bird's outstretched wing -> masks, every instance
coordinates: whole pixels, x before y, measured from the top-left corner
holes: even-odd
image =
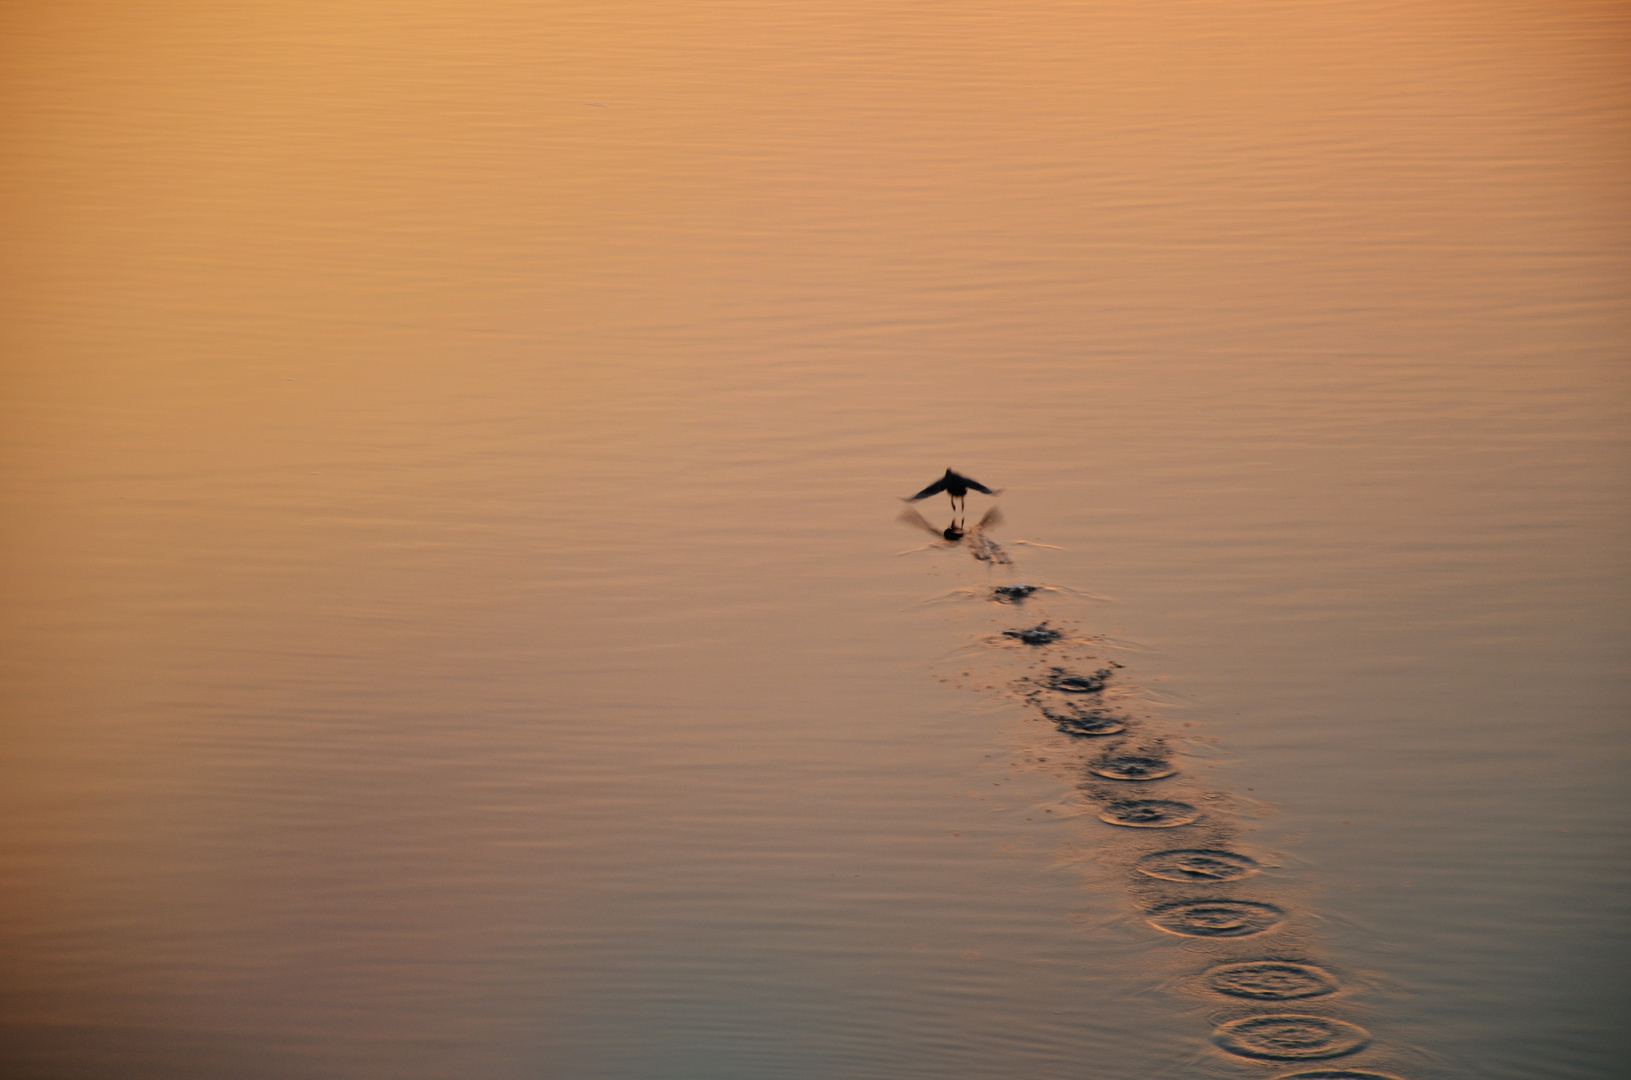
[[[909,507],[902,510],[896,519],[900,522],[920,528],[939,538],[944,538],[941,530],[937,529],[926,520],[914,509]]]
[[[1000,489],[995,491],[976,481],[970,478],[962,477],[968,488],[993,496],[1000,494]]]
[[[947,486],[946,478],[943,477],[914,495],[903,501],[918,501],[939,493],[945,491]]]
[[[997,526],[1003,523],[1004,517],[999,507],[991,507],[983,516],[971,532],[977,533]]]

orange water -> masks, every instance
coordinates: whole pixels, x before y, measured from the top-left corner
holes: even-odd
[[[1618,2],[477,3],[6,4],[3,12],[4,533],[0,1049],[11,1077],[937,1078],[1280,1075],[1212,1047],[1217,1007],[1182,984],[1200,953],[1149,928],[1067,775],[1036,763],[1049,734],[998,689],[1028,661],[977,642],[1037,616],[1112,639],[1138,706],[1170,733],[1185,770],[1229,794],[1270,892],[1316,935],[1376,1045],[1351,1063],[1415,1078],[1612,1076],[1624,1046],[1627,627],[1631,20]],[[1000,489],[1011,568],[991,569],[899,526],[897,501],[952,465]],[[1019,614],[952,590],[1020,578],[1068,587]]]

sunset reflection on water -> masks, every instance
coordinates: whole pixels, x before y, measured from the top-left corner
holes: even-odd
[[[1628,16],[1620,3],[531,4],[13,4],[0,25],[4,206],[4,756],[0,765],[0,1058],[14,1077],[997,1077],[1260,1075],[1210,1041],[1221,1022],[1190,943],[1152,928],[1130,846],[1063,774],[1055,731],[1002,689],[1028,672],[1028,642],[981,643],[1044,620],[1114,651],[1127,714],[1164,732],[1186,776],[1227,797],[1260,891],[1343,979],[1339,1013],[1376,1037],[1351,1066],[1431,1077],[1602,1077],[1620,1046],[1627,607]],[[951,466],[1002,490],[1001,567],[901,526],[899,501]],[[1050,586],[1017,609],[984,590],[1020,580]]]

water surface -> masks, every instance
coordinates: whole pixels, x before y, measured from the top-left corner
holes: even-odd
[[[1365,1027],[1371,1046],[1337,1063],[1426,1078],[1598,1078],[1622,1072],[1626,1002],[1627,394],[1631,21],[1618,3],[530,4],[15,4],[5,15],[5,577],[0,1046],[15,1077],[857,1077],[1276,1076],[1301,1069],[1231,1057],[1212,1038],[1239,1006],[1206,989],[1211,945],[1151,927],[1128,831],[1100,822],[1054,732],[1013,688],[1044,662],[1000,633],[1048,619],[1119,662],[1118,703],[1166,742],[1185,779],[1226,798],[1235,847],[1264,866],[1238,895],[1285,911],[1284,938],[1329,973],[1344,987],[1331,1006],[1244,1005],[1250,1015],[1311,1011]],[[1010,567],[991,567],[900,526],[897,502],[951,465],[999,489]],[[1058,586],[1015,609],[982,590],[1017,580]]]

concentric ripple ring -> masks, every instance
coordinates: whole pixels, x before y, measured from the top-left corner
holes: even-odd
[[[1151,854],[1140,859],[1135,866],[1139,873],[1164,880],[1187,882],[1224,882],[1237,880],[1256,874],[1259,868],[1256,861],[1245,855],[1216,849],[1176,849]]]
[[[1107,715],[1062,715],[1043,710],[1044,714],[1055,723],[1056,727],[1063,733],[1075,736],[1102,736],[1122,733],[1127,730],[1126,724],[1116,717]]]
[[[1281,961],[1254,961],[1224,965],[1209,972],[1206,980],[1211,989],[1221,994],[1257,1000],[1292,1000],[1327,995],[1340,988],[1336,979],[1321,969],[1311,965]]]
[[[1148,921],[1158,928],[1177,935],[1190,937],[1227,938],[1250,936],[1272,928],[1284,919],[1284,911],[1270,904],[1249,901],[1227,900],[1177,901],[1161,905],[1149,911]]]
[[[1321,1016],[1285,1014],[1243,1018],[1220,1025],[1213,1034],[1214,1042],[1225,1051],[1241,1056],[1263,1060],[1308,1060],[1337,1057],[1356,1052],[1366,1046],[1371,1039],[1368,1032],[1354,1024]]]
[[[1112,804],[1098,815],[1101,820],[1114,825],[1141,828],[1168,828],[1191,824],[1199,818],[1201,813],[1195,806],[1181,802],[1162,800],[1132,800]]]
[[[1126,781],[1147,781],[1165,778],[1176,774],[1178,770],[1165,761],[1157,758],[1131,755],[1107,759],[1090,766],[1089,771],[1096,775],[1110,779]]]

